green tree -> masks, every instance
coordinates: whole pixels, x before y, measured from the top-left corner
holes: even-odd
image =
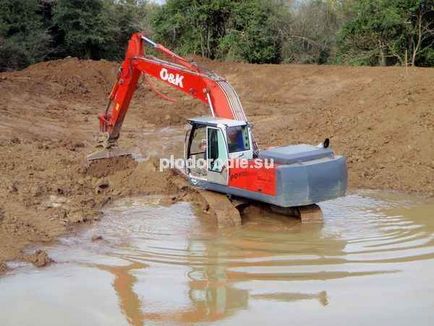
[[[110,17],[111,23],[114,27],[111,32],[115,33],[111,37],[113,44],[110,44],[109,48],[103,55],[103,57],[119,60],[122,60],[124,56],[124,51],[132,34],[136,32],[145,32],[149,34],[151,30],[149,19],[149,14],[152,10],[153,6],[145,0],[105,0],[106,9]]]
[[[250,0],[241,1],[233,0],[169,0],[158,9],[153,16],[152,23],[153,29],[157,39],[182,54],[192,53],[212,58],[232,59],[258,63],[271,62],[280,62],[280,40],[278,26],[282,11],[278,10],[283,6],[280,1]]]
[[[403,64],[408,63],[414,65],[427,65],[433,52],[434,32],[434,0],[360,0],[354,4],[354,16],[341,30],[339,36],[339,51],[338,56],[339,62],[354,64],[373,65]]]
[[[153,30],[156,37],[159,41],[163,41],[170,47],[182,54],[199,54],[211,58],[215,58],[220,40],[225,34],[226,23],[229,17],[233,1],[229,0],[169,0],[156,10],[152,20]]]
[[[333,55],[336,41],[336,34],[341,26],[344,16],[344,3],[337,1],[307,0],[293,8],[291,20],[284,31],[283,57],[285,62],[310,63],[318,63],[320,64],[328,62]]]
[[[112,12],[109,7],[110,4],[101,0],[58,0],[55,7],[53,17],[53,22],[54,26],[59,33],[59,42],[64,54],[89,59],[100,59],[104,57],[106,53],[111,53],[110,45],[113,45],[115,37],[118,33],[118,26],[113,19]]]
[[[28,65],[41,60],[49,53],[50,37],[46,29],[43,25],[42,18],[40,14],[40,7],[38,1],[32,0],[23,0],[19,1],[9,0],[0,0],[0,71],[23,68]]]
[[[281,59],[282,35],[281,31],[289,16],[289,10],[283,2],[258,0],[248,1],[234,2],[227,28],[226,34],[222,39],[219,48],[224,57],[228,59],[245,61],[253,63],[279,63]]]

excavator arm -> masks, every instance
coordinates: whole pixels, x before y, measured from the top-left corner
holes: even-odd
[[[227,81],[214,73],[199,67],[174,53],[160,44],[154,42],[140,33],[134,33],[130,39],[126,53],[126,57],[121,66],[117,80],[109,96],[109,102],[104,113],[99,115],[100,131],[107,133],[106,148],[116,143],[131,100],[138,86],[138,82],[141,75],[150,76],[160,80],[173,87],[195,98],[208,105],[213,116],[219,118],[247,121],[243,108],[235,91]],[[150,46],[167,57],[170,61],[154,57],[145,53],[145,45]]]

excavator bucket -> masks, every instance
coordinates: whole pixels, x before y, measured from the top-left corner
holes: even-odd
[[[109,149],[105,149],[98,151],[95,152],[88,155],[87,158],[88,163],[90,163],[97,160],[109,159],[117,157],[128,157],[132,158],[132,154],[131,151],[116,148],[113,148]]]

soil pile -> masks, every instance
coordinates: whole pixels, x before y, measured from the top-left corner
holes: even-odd
[[[165,194],[174,201],[189,195],[185,187],[179,186],[171,172],[159,173],[156,158],[137,163],[120,159],[107,165],[85,167],[85,156],[93,151],[98,127],[96,116],[105,108],[106,100],[116,77],[118,64],[105,61],[83,61],[72,58],[60,60],[36,64],[23,71],[0,74],[0,246],[0,262],[18,257],[26,244],[36,241],[50,241],[76,224],[98,219],[100,207],[114,198],[138,194]],[[348,158],[351,187],[383,188],[434,194],[434,93],[429,89],[434,83],[434,69],[375,68],[281,65],[256,65],[210,62],[206,61],[205,65],[224,76],[231,82],[239,94],[248,116],[255,126],[254,133],[261,147],[274,146],[300,142],[316,144],[329,137],[335,150]],[[137,91],[125,121],[120,142],[121,147],[146,147],[154,155],[158,156],[157,144],[164,145],[165,151],[180,152],[183,146],[182,127],[186,118],[209,113],[202,104],[163,86],[157,86],[166,95],[177,100],[175,104],[167,103],[152,93],[148,85],[142,83]],[[173,129],[160,129],[169,126]]]

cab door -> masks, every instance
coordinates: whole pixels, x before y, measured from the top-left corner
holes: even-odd
[[[185,172],[187,175],[196,179],[207,180],[208,167],[207,162],[207,136],[206,125],[193,124],[191,130],[187,131],[185,139],[184,155],[185,159]]]
[[[207,181],[224,185],[228,185],[228,151],[227,142],[222,129],[215,127],[207,127]]]

